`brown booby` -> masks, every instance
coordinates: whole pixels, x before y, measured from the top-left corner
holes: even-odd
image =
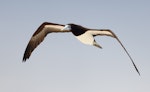
[[[140,73],[137,68],[133,60],[128,52],[117,36],[116,37],[115,33],[108,29],[92,29],[84,27],[80,25],[74,24],[69,24],[65,25],[53,23],[48,22],[44,22],[44,23],[39,26],[39,27],[32,36],[28,44],[24,53],[23,60],[25,62],[27,58],[28,60],[30,56],[33,51],[44,39],[47,35],[47,34],[52,33],[62,32],[60,33],[68,32],[72,32],[75,37],[81,42],[88,45],[92,45],[97,47],[99,48],[103,48],[95,41],[94,37],[99,35],[100,36],[109,36],[114,38],[118,41],[125,51],[129,57],[132,62],[132,63],[139,75],[140,75]]]

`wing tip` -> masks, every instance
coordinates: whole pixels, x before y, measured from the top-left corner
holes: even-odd
[[[23,57],[22,62],[26,62],[27,59],[29,59],[30,54],[29,56],[26,52]]]
[[[135,68],[135,69],[137,72],[140,77],[141,75],[139,71],[134,62],[133,63],[133,64]]]
[[[26,62],[27,58],[28,60],[32,52],[30,44],[29,43],[24,53],[24,55],[22,61],[22,62]]]
[[[23,57],[22,62],[26,62],[26,59],[28,58],[24,58]]]

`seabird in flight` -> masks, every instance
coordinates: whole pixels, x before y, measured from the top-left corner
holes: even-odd
[[[52,33],[62,32],[60,33],[68,32],[72,32],[75,37],[81,42],[88,45],[92,45],[97,47],[99,48],[103,48],[95,41],[94,37],[99,35],[100,36],[109,36],[114,38],[118,41],[125,51],[126,53],[129,57],[138,74],[140,75],[140,73],[137,68],[133,60],[128,52],[119,39],[115,34],[115,33],[108,29],[92,29],[88,28],[75,24],[70,24],[72,23],[65,25],[59,24],[47,22],[44,22],[44,23],[40,25],[40,26],[35,32],[32,36],[28,44],[24,53],[23,60],[23,62],[25,62],[27,58],[28,60],[30,56],[33,51],[44,39],[47,35],[47,34]]]

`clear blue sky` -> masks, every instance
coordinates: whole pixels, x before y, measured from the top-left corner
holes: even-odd
[[[0,2],[0,43],[1,41],[0,50],[0,92],[149,92],[150,90],[150,35],[150,0],[4,0]],[[97,42],[104,48],[100,49],[80,43],[71,33],[62,33],[55,34],[55,33],[48,35],[44,41],[32,54],[30,58],[26,63],[22,63],[22,59],[26,46],[32,35],[41,23],[46,21],[64,24],[71,23],[75,23],[91,28],[98,28],[96,29],[107,28],[113,30],[118,36],[129,52],[134,60],[141,73],[141,77],[139,77],[134,68],[130,60],[122,48],[116,40],[112,38],[108,37],[96,37]]]

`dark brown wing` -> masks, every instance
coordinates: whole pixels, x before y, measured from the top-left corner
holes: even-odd
[[[114,38],[116,38],[116,39],[120,44],[126,53],[129,57],[132,62],[132,63],[136,70],[139,75],[140,75],[140,73],[133,60],[128,52],[122,43],[119,39],[115,34],[115,33],[108,29],[103,29],[99,30],[95,29],[96,30],[92,29],[88,31],[92,32],[90,33],[94,35],[93,36],[101,35],[102,36],[110,36]]]
[[[36,32],[35,30],[35,32],[31,38],[28,44],[24,53],[23,60],[25,62],[27,58],[28,60],[30,56],[33,51],[44,39],[47,35],[48,33],[55,32],[70,32],[68,31],[61,31],[61,30],[64,26],[64,25],[52,23],[46,22],[44,22],[44,23],[40,25],[40,26],[37,30]]]

